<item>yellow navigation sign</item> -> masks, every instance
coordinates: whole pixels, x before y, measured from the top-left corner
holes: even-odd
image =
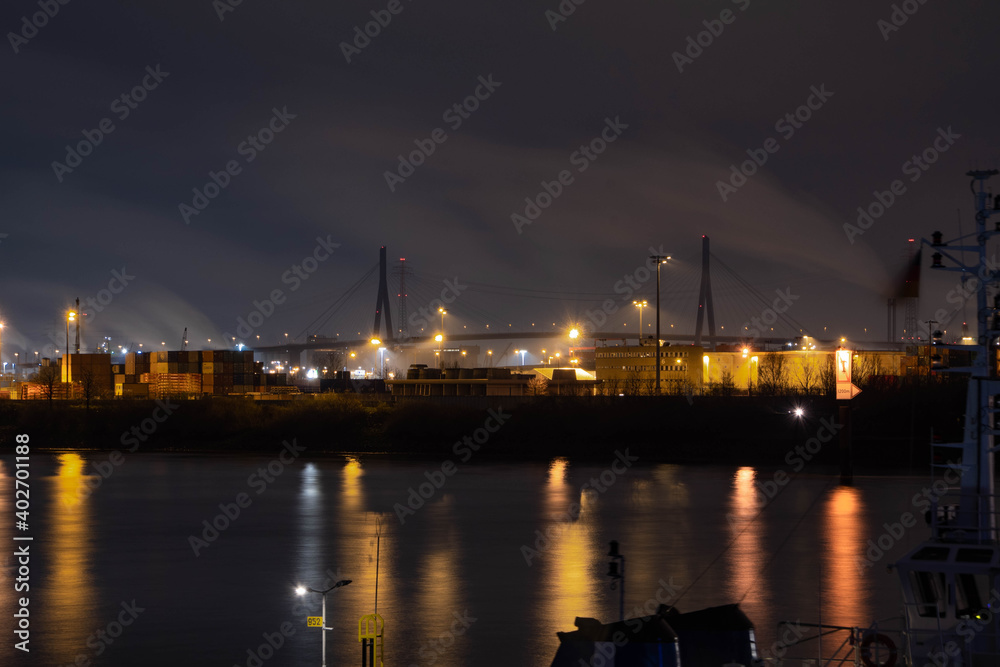
[[[322,617],[309,616],[307,619],[307,627],[318,627],[323,628],[323,621]]]

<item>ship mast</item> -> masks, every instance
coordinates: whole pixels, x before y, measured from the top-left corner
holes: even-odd
[[[976,204],[976,228],[974,240],[968,235],[948,243],[942,242],[940,232],[934,232],[930,245],[936,250],[932,257],[932,269],[960,272],[963,286],[970,280],[976,281],[977,341],[976,346],[943,344],[939,341],[940,333],[931,334],[935,347],[958,350],[974,351],[970,366],[948,370],[970,373],[963,444],[935,445],[935,450],[951,463],[940,466],[961,469],[961,497],[955,518],[935,527],[934,538],[966,541],[970,539],[981,544],[995,543],[997,538],[994,509],[994,395],[1000,394],[996,370],[997,343],[1000,338],[997,303],[988,305],[987,290],[995,287],[1000,279],[1000,273],[987,258],[987,241],[1000,233],[1000,221],[993,230],[986,230],[990,215],[1000,214],[1000,208],[986,190],[986,180],[1000,173],[996,170],[976,170],[967,173]],[[975,253],[976,265],[968,265],[957,255],[963,251]],[[941,258],[946,258],[955,266],[944,266]]]

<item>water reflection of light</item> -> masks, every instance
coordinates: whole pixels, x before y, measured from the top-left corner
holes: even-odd
[[[765,570],[767,555],[764,550],[763,515],[756,517],[760,511],[760,493],[757,486],[757,471],[751,467],[742,467],[734,475],[728,522],[729,539],[734,541],[729,551],[731,575],[729,587],[729,594],[733,600],[739,600],[746,596],[742,605],[744,612],[751,618],[756,619],[769,617],[767,611],[770,587]]]
[[[585,492],[567,483],[566,459],[555,459],[550,466],[542,512],[543,523],[539,528],[544,537],[539,538],[538,534],[532,535],[532,548],[542,547],[540,556],[533,561],[534,565],[543,567],[543,618],[559,627],[570,626],[576,616],[601,616],[596,574],[599,560],[604,565],[604,552],[597,546],[596,509],[599,502],[598,494],[592,491]]]
[[[95,614],[95,594],[90,571],[92,556],[91,516],[89,490],[86,485],[87,477],[83,473],[86,462],[79,454],[70,453],[58,455],[59,466],[55,482],[56,490],[51,503],[50,543],[46,555],[52,563],[51,586],[45,590],[45,601],[39,611],[42,627],[60,629],[50,635],[48,647],[60,662],[71,662],[76,654],[80,652],[93,628],[87,625]]]
[[[554,480],[565,483],[568,460],[563,457],[557,457],[552,460],[549,467],[548,474],[550,482]]]
[[[866,591],[868,587],[856,564],[864,557],[865,533],[862,516],[864,511],[863,502],[858,490],[852,487],[839,487],[829,497],[825,510],[825,559],[822,579],[824,583],[823,606],[823,617],[825,622],[837,625],[853,625],[871,617]]]
[[[361,479],[364,473],[361,463],[356,457],[348,456],[342,471],[342,498],[345,512],[353,512],[360,511],[362,506],[362,498]]]
[[[298,516],[300,520],[300,535],[298,548],[295,552],[297,556],[297,581],[310,581],[324,570],[322,547],[323,541],[323,497],[320,473],[316,465],[310,462],[305,464],[300,475],[300,483]]]
[[[419,619],[411,619],[420,629],[420,633],[428,642],[445,636],[450,646],[444,659],[446,664],[463,664],[462,657],[467,646],[465,641],[459,640],[453,645],[447,636],[456,618],[468,604],[464,596],[463,578],[460,571],[462,551],[460,538],[456,527],[455,504],[453,496],[447,495],[440,502],[425,508],[430,524],[427,529],[433,538],[418,570],[418,580],[417,607],[420,611]],[[432,649],[432,644],[424,644],[422,639],[420,651],[424,645]]]

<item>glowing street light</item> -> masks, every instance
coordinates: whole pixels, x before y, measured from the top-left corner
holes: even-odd
[[[655,375],[656,393],[658,396],[661,392],[660,381],[660,371],[661,367],[660,350],[660,266],[670,260],[671,256],[653,255],[648,258],[656,261],[656,275],[657,279],[656,300],[656,334]]]
[[[569,338],[574,339],[574,340],[580,337],[580,332],[578,328],[572,328],[569,332]]]
[[[632,303],[639,311],[639,335],[640,343],[643,333],[642,326],[642,310],[649,305],[647,300],[640,301],[636,300]]]
[[[521,365],[523,368],[524,362],[524,356],[526,352],[526,350],[522,349],[521,350],[517,350],[516,353],[520,353],[521,355]]]
[[[321,629],[322,645],[322,666],[326,667],[326,631],[332,630],[326,626],[326,594],[335,589],[350,584],[352,580],[340,580],[328,589],[322,591],[300,586],[296,587],[295,591],[297,595],[302,596],[309,592],[322,594],[322,625]]]
[[[69,350],[69,325],[74,322],[77,314],[73,311],[68,311],[67,315],[66,330],[66,345],[67,355]]]
[[[445,314],[447,314],[447,309],[446,311],[443,307],[439,307],[438,312],[440,313],[441,317],[441,328],[442,334],[445,332],[444,319]]]

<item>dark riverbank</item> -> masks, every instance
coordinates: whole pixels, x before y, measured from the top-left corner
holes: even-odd
[[[234,398],[174,402],[168,411],[151,401],[109,401],[93,403],[89,410],[81,404],[6,401],[0,404],[0,441],[10,447],[15,433],[28,433],[35,449],[76,449],[156,451],[270,451],[286,439],[295,438],[312,453],[383,452],[453,457],[458,442],[480,443],[476,458],[532,460],[566,455],[579,460],[603,460],[624,446],[643,460],[680,463],[787,464],[801,458],[817,464],[838,463],[837,401],[822,397],[542,397],[499,400],[491,410],[423,401],[392,402],[360,399],[352,395],[326,395],[313,400],[284,403],[255,402]],[[964,383],[886,392],[864,392],[851,402],[854,460],[858,467],[918,467],[928,462],[930,433],[947,438],[960,438],[965,387]],[[803,407],[804,417],[794,416],[795,407]]]

